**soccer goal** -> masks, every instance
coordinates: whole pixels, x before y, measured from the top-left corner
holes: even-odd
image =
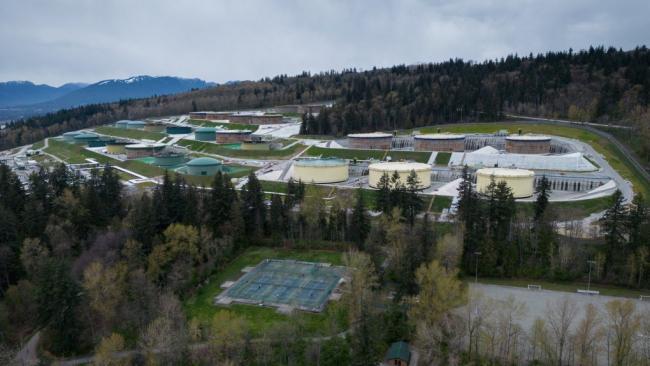
[[[542,286],[541,285],[527,284],[528,290],[536,291],[540,291],[542,290]]]
[[[643,301],[650,301],[650,295],[640,295],[640,300]]]

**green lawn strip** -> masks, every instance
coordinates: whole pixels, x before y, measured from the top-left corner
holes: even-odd
[[[479,277],[478,283],[527,288],[528,284],[535,285],[541,285],[543,290],[548,290],[577,293],[577,289],[586,289],[587,283],[582,281],[568,282],[551,282],[543,280],[531,279],[511,279],[489,278]],[[592,282],[589,289],[599,291],[601,295],[622,297],[639,299],[639,295],[650,296],[650,290],[641,290],[624,287],[610,285],[596,284]],[[474,277],[468,276],[464,278],[465,282],[469,283],[474,281]]]
[[[304,155],[311,156],[316,156],[338,158],[354,160],[366,160],[370,159],[381,160],[387,155],[390,156],[393,161],[404,160],[412,160],[424,163],[428,162],[431,152],[399,151],[372,150],[356,149],[330,148],[311,146],[305,153]]]
[[[433,212],[439,213],[443,211],[443,209],[447,209],[450,208],[452,203],[453,199],[452,197],[444,196],[434,196],[430,211]]]
[[[451,152],[438,152],[434,160],[434,164],[436,165],[440,165],[447,166],[450,160],[451,156]]]
[[[32,145],[32,149],[36,150],[44,147],[44,140],[42,140],[37,142]]]
[[[285,149],[277,150],[241,150],[224,147],[214,143],[197,141],[196,140],[180,139],[177,144],[193,151],[224,156],[237,158],[260,159],[272,159],[287,158],[292,156],[305,147],[304,145],[296,144]]]
[[[44,151],[58,157],[68,163],[74,164],[87,163],[86,159],[89,158],[93,159],[101,163],[108,163],[115,164],[120,161],[86,149],[82,145],[69,143],[59,140],[53,139],[49,139],[48,146]]]
[[[162,133],[145,131],[134,129],[125,129],[107,126],[100,126],[95,128],[95,131],[100,134],[112,136],[116,137],[138,139],[145,139],[149,140],[158,141],[166,137],[167,135]]]
[[[254,132],[258,129],[259,125],[250,124],[228,123],[200,120],[195,120],[191,119],[187,122],[195,126],[208,127],[221,127],[225,129],[232,130],[250,130]]]
[[[278,248],[265,248],[257,247],[248,249],[223,268],[209,278],[209,282],[198,290],[196,294],[185,301],[184,306],[188,318],[196,318],[203,322],[209,322],[216,312],[223,309],[227,309],[245,318],[253,334],[257,336],[274,324],[286,321],[298,321],[304,323],[309,333],[314,335],[325,334],[332,319],[343,325],[346,319],[341,315],[345,310],[338,303],[329,303],[323,313],[317,314],[297,311],[294,315],[285,315],[277,313],[276,308],[260,307],[252,305],[234,304],[222,307],[213,305],[213,300],[222,290],[219,285],[228,280],[237,280],[242,274],[240,270],[247,266],[254,266],[266,258],[277,259],[291,259],[315,262],[326,262],[341,266],[342,256],[340,252],[320,250],[290,250]]]
[[[323,140],[332,140],[336,139],[336,136],[328,135],[305,135],[299,134],[297,135],[293,135],[292,138],[300,139],[304,139]]]
[[[590,214],[603,211],[611,207],[611,197],[607,196],[606,197],[602,197],[576,201],[558,202],[550,202],[549,206],[557,215],[559,220],[567,220],[580,219],[589,216]],[[529,217],[532,217],[534,209],[534,202],[517,202],[516,204],[518,211]]]
[[[626,179],[631,181],[636,192],[642,192],[647,198],[650,193],[650,184],[645,181],[644,177],[639,174],[634,166],[630,163],[625,155],[610,141],[591,132],[577,127],[546,124],[532,124],[512,122],[494,122],[492,123],[477,123],[437,126],[424,127],[419,130],[423,133],[431,133],[436,132],[439,128],[442,132],[459,133],[492,133],[502,130],[507,130],[512,133],[516,133],[521,129],[523,133],[533,133],[553,135],[571,138],[579,140],[589,144],[599,153],[603,155],[611,166],[617,171]]]

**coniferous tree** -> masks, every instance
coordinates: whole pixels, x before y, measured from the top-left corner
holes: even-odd
[[[620,190],[616,190],[611,199],[611,205],[604,215],[601,219],[601,223],[605,237],[605,258],[604,269],[605,273],[609,273],[613,274],[614,268],[619,261],[617,254],[624,252],[625,230],[626,209],[623,203],[624,198]]]
[[[350,230],[350,238],[360,250],[362,248],[370,230],[370,221],[367,214],[362,193],[362,190],[357,190],[357,196],[355,205],[351,215]]]
[[[550,183],[544,174],[539,181],[535,192],[537,196],[534,207],[534,220],[538,223],[546,211],[549,201]]]
[[[390,177],[385,171],[378,183],[378,190],[376,196],[375,209],[381,211],[385,214],[390,214],[392,208],[391,205],[391,196]]]
[[[417,213],[421,210],[423,205],[422,200],[418,195],[420,188],[419,189],[420,182],[415,171],[412,170],[407,178],[406,183],[402,211],[407,221],[411,227],[413,227]]]

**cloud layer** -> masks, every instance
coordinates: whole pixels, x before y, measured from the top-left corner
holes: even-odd
[[[92,82],[108,78],[121,78],[142,74],[196,77],[219,82],[231,80],[252,79],[284,73],[293,74],[306,70],[314,72],[354,67],[366,69],[371,67],[447,60],[456,57],[475,60],[500,57],[512,53],[525,54],[572,48],[578,50],[593,45],[613,46],[627,49],[646,43],[650,28],[647,16],[650,12],[650,1],[528,0],[462,0],[400,1],[378,0],[357,1],[231,0],[218,1],[202,0],[8,0],[0,2],[0,80],[28,80],[55,85],[72,81]]]

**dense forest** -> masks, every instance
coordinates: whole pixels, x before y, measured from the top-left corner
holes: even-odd
[[[467,291],[460,278],[479,273],[486,276],[585,280],[587,260],[594,260],[592,280],[638,288],[650,288],[649,230],[650,213],[642,197],[625,206],[616,194],[601,224],[604,235],[584,241],[558,229],[554,220],[556,213],[548,203],[547,184],[541,181],[532,215],[519,215],[511,191],[503,184],[493,184],[482,197],[473,189],[468,173],[462,186],[457,223],[436,222],[422,211],[425,207],[417,192],[417,177],[413,172],[403,185],[394,177],[384,176],[376,194],[368,203],[361,192],[337,191],[334,199],[326,199],[318,188],[290,180],[286,195],[266,196],[253,173],[242,190],[236,191],[227,175],[216,174],[209,191],[187,184],[181,176],[164,175],[162,183],[149,191],[126,193],[115,171],[108,166],[94,171],[87,180],[71,173],[62,165],[33,174],[26,190],[9,168],[0,164],[0,286],[2,301],[0,309],[0,356],[8,355],[38,328],[42,330],[42,348],[52,355],[64,356],[96,352],[98,365],[116,364],[115,353],[127,349],[138,349],[133,358],[117,364],[213,364],[224,360],[241,365],[375,365],[390,342],[407,339],[417,344],[427,361],[485,360],[496,364],[513,364],[523,359],[551,361],[565,357],[588,358],[605,351],[601,348],[572,349],[571,356],[552,347],[538,354],[532,339],[523,336],[525,330],[509,327],[504,334],[499,316],[523,317],[512,313],[521,305],[511,298],[498,305]],[[350,335],[316,340],[305,335],[304,323],[281,324],[255,337],[244,318],[227,310],[218,311],[210,322],[187,317],[182,302],[191,297],[211,275],[219,273],[227,263],[252,246],[335,250],[344,253],[344,263],[353,270],[344,301]],[[467,301],[497,308],[495,318],[486,317],[478,326],[473,318],[457,313]],[[551,326],[540,322],[536,342],[555,342]],[[636,314],[627,302],[613,302],[609,321],[615,322],[620,311]],[[489,342],[502,342],[519,350],[505,352]],[[627,347],[624,357],[636,357],[640,349]],[[635,314],[633,331],[646,324]],[[476,326],[482,333],[465,333],[468,326]],[[476,267],[475,251],[482,251],[481,264]],[[575,304],[556,304],[574,309]],[[370,209],[383,214],[370,216]]]
[[[67,131],[111,122],[123,118],[133,119],[186,113],[195,110],[220,110],[254,108],[329,100],[337,101],[335,106],[314,118],[306,117],[302,132],[306,134],[344,134],[355,131],[392,130],[461,121],[492,121],[504,118],[504,113],[517,113],[525,115],[567,118],[580,121],[616,122],[637,127],[639,136],[650,137],[648,102],[650,98],[650,51],[644,46],[628,51],[599,47],[577,52],[570,51],[523,56],[513,55],[497,60],[474,62],[457,59],[443,62],[358,71],[354,69],[293,76],[282,75],[253,82],[244,82],[181,94],[70,109],[9,124],[0,135],[0,150],[32,142]]]

